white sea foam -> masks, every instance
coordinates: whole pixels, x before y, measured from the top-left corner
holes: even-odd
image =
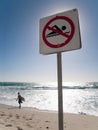
[[[23,97],[25,97],[25,102],[22,103],[22,106],[25,107],[32,107],[44,110],[50,110],[57,111],[58,109],[58,93],[57,86],[54,84],[48,85],[50,84],[46,84],[28,83],[11,83],[4,82],[0,83],[0,103],[3,104],[15,106],[18,106],[18,104],[16,100],[17,96],[17,92],[20,92]],[[63,84],[63,104],[64,112],[75,113],[84,113],[92,115],[97,115],[98,117],[98,82],[94,82],[92,83],[86,83],[85,85],[81,84],[73,83],[75,84]]]

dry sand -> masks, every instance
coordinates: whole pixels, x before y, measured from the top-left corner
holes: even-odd
[[[0,130],[58,130],[58,116],[57,112],[43,111],[38,110],[30,108],[24,108],[20,109],[12,107],[6,108],[8,107],[1,107],[0,110]],[[64,113],[64,130],[98,130],[98,116],[78,115],[80,114],[70,114]]]

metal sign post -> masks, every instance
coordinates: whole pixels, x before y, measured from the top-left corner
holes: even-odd
[[[59,129],[59,130],[63,130],[63,99],[62,86],[62,58],[61,60],[62,56],[61,58],[61,52],[58,52],[57,55],[57,65],[58,79],[58,118],[59,122],[58,120],[59,125],[58,123]]]

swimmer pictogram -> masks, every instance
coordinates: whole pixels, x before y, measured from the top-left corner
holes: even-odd
[[[66,31],[66,26],[62,26],[60,29],[57,25],[56,25],[52,26],[52,27],[59,31],[63,32],[67,34],[71,33],[70,32],[70,30],[68,31]],[[53,31],[49,33],[49,35],[48,33],[46,37],[49,38],[47,37],[51,37],[55,36],[60,35],[60,34]],[[66,32],[64,32],[64,31],[65,31]]]

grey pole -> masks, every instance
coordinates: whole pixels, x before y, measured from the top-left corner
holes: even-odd
[[[58,52],[57,55],[57,65],[58,79],[58,120],[59,130],[63,130],[63,99],[62,86],[62,65],[61,52]]]

